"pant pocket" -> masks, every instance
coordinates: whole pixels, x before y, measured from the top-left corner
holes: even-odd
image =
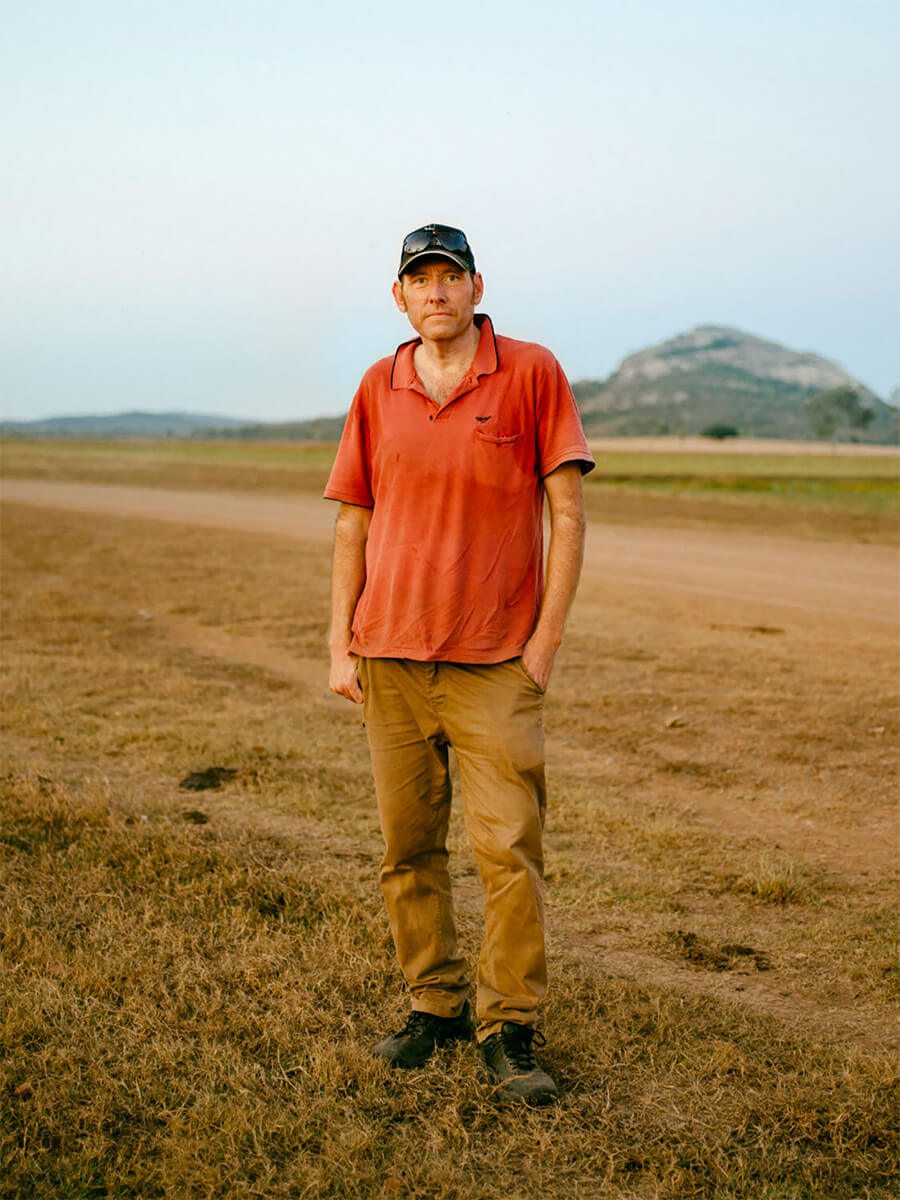
[[[541,696],[545,696],[545,689],[541,688],[539,684],[534,680],[525,668],[523,660],[521,656],[512,660],[520,673],[533,690],[534,689]]]

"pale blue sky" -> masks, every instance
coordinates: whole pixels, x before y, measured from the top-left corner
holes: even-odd
[[[703,322],[725,323],[836,359],[882,396],[900,382],[897,340],[900,293],[897,64],[898,23],[888,0],[758,0],[754,3],[574,0],[382,6],[342,0],[312,7],[296,0],[31,1],[3,4],[0,58],[0,265],[0,416],[17,419],[130,408],[178,409],[278,420],[343,411],[366,365],[410,335],[389,293],[403,233],[431,219],[465,228],[487,282],[484,305],[500,332],[550,345],[572,378],[604,377],[625,354]]]

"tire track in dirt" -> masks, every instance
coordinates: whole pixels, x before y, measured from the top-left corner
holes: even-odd
[[[316,658],[285,654],[284,649],[257,637],[242,635],[204,624],[178,614],[153,612],[147,615],[157,632],[168,641],[201,656],[230,663],[253,666],[304,689],[320,692],[327,698],[328,666],[324,656]],[[331,696],[336,702],[340,698]]]

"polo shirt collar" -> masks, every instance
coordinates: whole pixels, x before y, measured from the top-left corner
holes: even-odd
[[[481,334],[476,354],[469,370],[457,389],[456,396],[474,388],[482,376],[492,374],[498,369],[499,361],[495,335],[490,317],[486,314],[476,314],[474,320]],[[414,351],[421,342],[420,337],[399,345],[395,354],[391,372],[390,384],[391,390],[409,389],[423,391],[414,366]]]

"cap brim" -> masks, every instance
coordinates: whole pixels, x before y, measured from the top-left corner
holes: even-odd
[[[412,255],[409,259],[402,263],[398,272],[398,278],[408,271],[413,264],[422,259],[429,258],[441,258],[451,261],[467,272],[474,270],[463,259],[441,248],[428,248],[420,252]]]

